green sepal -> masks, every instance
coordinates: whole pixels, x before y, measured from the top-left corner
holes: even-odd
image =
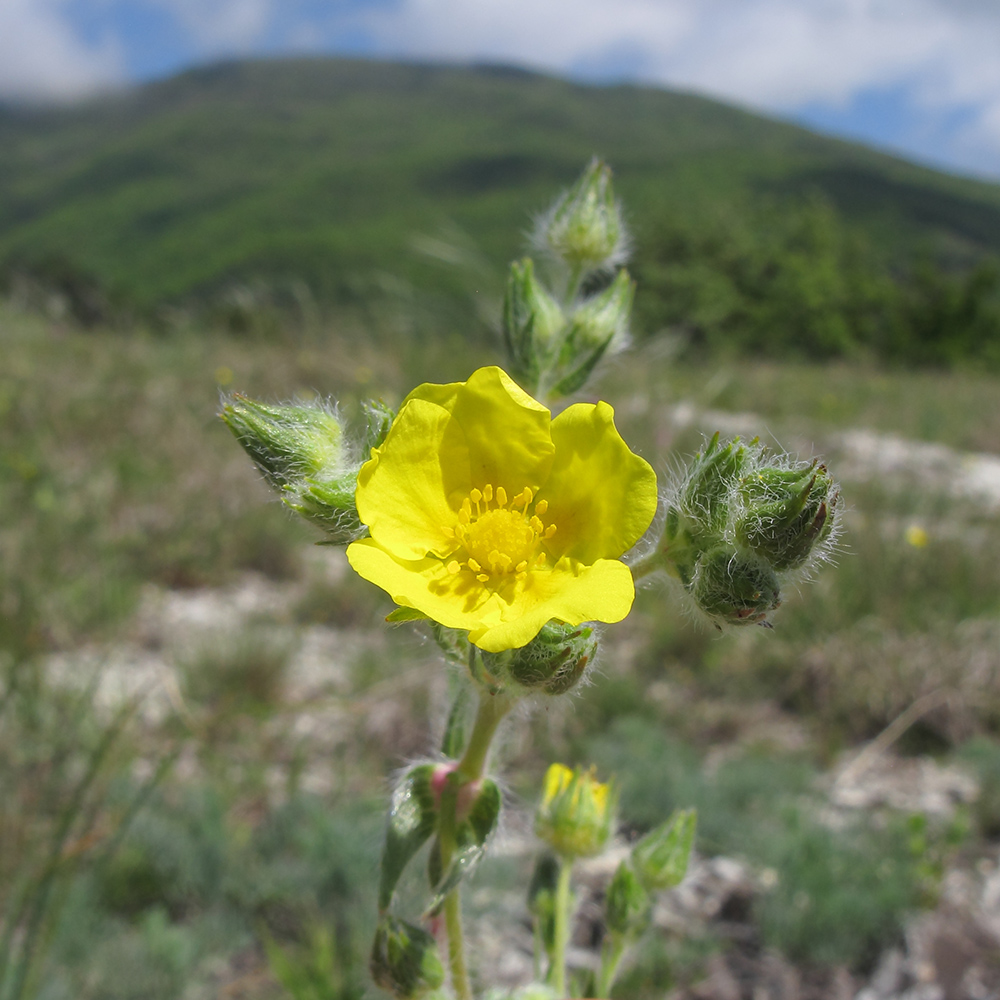
[[[357,480],[357,469],[352,469],[336,478],[327,480],[304,479],[295,484],[284,487],[281,496],[282,502],[301,516],[315,524],[327,533],[329,543],[344,545],[363,536],[367,530],[360,520],[356,508],[355,495]]]
[[[751,552],[724,545],[707,552],[699,561],[690,591],[699,608],[710,617],[719,622],[740,626],[760,623],[781,604],[780,583],[774,571],[766,561]]]
[[[695,809],[676,810],[668,820],[645,835],[633,848],[631,857],[636,873],[647,889],[660,890],[676,886],[683,880],[688,868],[695,837],[697,824],[697,814]]]
[[[416,1000],[441,987],[444,983],[445,973],[435,938],[426,930],[385,913],[378,923],[370,958],[370,968],[373,978],[378,985],[401,1000]]]
[[[616,335],[622,341],[626,332],[636,285],[623,268],[605,290],[585,301],[571,317],[562,344],[557,369],[561,374],[549,392],[550,399],[572,394],[584,385],[601,359],[615,341]]]
[[[385,621],[389,623],[399,623],[422,620],[427,620],[428,616],[424,613],[416,609],[404,606],[400,606],[395,609],[386,616]]]
[[[502,318],[503,338],[513,374],[532,392],[537,391],[543,371],[549,367],[555,354],[565,322],[561,307],[536,278],[533,261],[528,257],[521,261],[512,263],[505,291]]]
[[[447,869],[442,872],[440,862],[431,860],[428,867],[433,886],[433,898],[424,913],[424,917],[436,915],[440,910],[447,896],[475,866],[484,854],[486,841],[495,828],[498,820],[502,801],[499,786],[490,779],[484,779],[466,818],[457,825],[455,834],[456,848]]]
[[[610,932],[625,937],[637,937],[647,926],[651,905],[651,900],[641,881],[627,861],[622,861],[611,880],[605,898],[605,922]]]
[[[693,532],[696,542],[700,534],[713,534],[723,531],[728,520],[733,492],[750,456],[748,449],[738,437],[724,445],[720,445],[720,436],[717,431],[703,451],[696,455],[687,474],[682,500],[683,509],[696,526]]]
[[[764,558],[778,571],[797,568],[806,562],[814,548],[828,537],[833,529],[835,508],[839,495],[836,485],[823,465],[815,465],[795,470],[764,467],[744,479],[741,490],[747,510],[735,525],[736,539]]]
[[[389,906],[397,884],[406,866],[434,831],[437,822],[438,812],[432,787],[434,765],[424,764],[410,770],[393,792],[381,859],[378,898],[379,909],[384,912]]]
[[[380,447],[385,440],[396,414],[392,408],[382,401],[369,400],[362,403],[362,407],[365,417],[364,447],[367,451]]]

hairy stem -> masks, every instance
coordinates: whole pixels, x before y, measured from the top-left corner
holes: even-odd
[[[551,974],[551,983],[558,996],[562,998],[566,996],[566,954],[569,938],[570,912],[571,903],[570,886],[573,858],[562,856],[556,890],[554,921],[554,936],[553,959]]]
[[[597,996],[604,998],[609,997],[611,988],[620,962],[626,947],[626,940],[623,934],[612,934],[606,939],[602,948],[601,965],[597,991]]]
[[[480,699],[476,717],[464,754],[451,781],[442,796],[439,835],[441,870],[446,872],[457,847],[456,833],[458,792],[462,786],[478,780],[483,775],[492,741],[499,724],[516,701],[503,693],[492,695],[485,691],[480,691]],[[448,940],[448,955],[452,986],[457,1000],[471,1000],[472,994],[465,953],[461,913],[460,887],[456,886],[446,897],[444,907],[445,924]]]

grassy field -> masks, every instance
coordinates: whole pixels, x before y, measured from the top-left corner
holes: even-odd
[[[216,415],[220,388],[272,399],[331,395],[350,419],[370,395],[396,402],[416,381],[458,379],[497,356],[483,343],[432,337],[395,314],[343,315],[261,334],[193,326],[168,337],[145,330],[84,330],[0,305],[0,593],[0,795],[7,804],[0,825],[0,998],[359,997],[370,992],[363,963],[373,921],[372,884],[388,771],[432,749],[447,678],[426,638],[412,624],[390,630],[380,621],[390,605],[274,502]],[[822,453],[843,480],[846,530],[838,563],[789,596],[774,627],[719,635],[692,621],[677,593],[662,585],[643,591],[628,622],[609,630],[592,685],[567,704],[541,706],[511,727],[505,772],[512,822],[530,808],[547,761],[591,762],[622,779],[624,827],[641,831],[681,804],[699,806],[701,852],[742,857],[756,869],[777,872],[777,889],[755,902],[754,923],[764,943],[809,966],[865,969],[898,934],[905,914],[935,900],[941,866],[959,848],[972,856],[1000,826],[1000,758],[991,740],[1000,722],[1000,535],[995,528],[1000,497],[955,490],[960,474],[1000,456],[1000,381],[986,376],[767,363],[677,364],[661,340],[619,360],[596,390],[616,405],[621,432],[664,475],[716,428],[776,440],[803,454]],[[901,751],[971,761],[986,789],[971,813],[925,828],[903,811],[834,834],[818,820],[817,776],[927,695],[934,703],[900,738]],[[655,938],[622,985],[622,996],[659,996],[666,981],[690,982],[724,941]],[[487,915],[523,858],[498,857],[477,876]],[[857,447],[860,429],[876,442],[896,442],[895,460]],[[316,974],[329,984],[310,994]]]

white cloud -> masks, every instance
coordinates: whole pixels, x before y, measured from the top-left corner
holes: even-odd
[[[1000,4],[993,0],[618,0],[534,0],[401,0],[399,9],[373,13],[369,20],[386,52],[433,57],[507,59],[555,71],[579,70],[589,55],[597,62],[602,51],[635,52],[634,74],[647,81],[693,89],[767,111],[791,113],[811,102],[845,108],[861,92],[905,87],[915,105],[932,116],[963,108],[971,118],[955,136],[957,156],[963,149],[996,150],[991,172],[1000,173]]]
[[[191,60],[262,51],[336,51],[338,38],[371,39],[375,53],[422,58],[506,61],[556,72],[620,76],[692,89],[766,111],[791,114],[816,104],[848,112],[859,96],[879,91],[905,93],[909,105],[927,119],[912,148],[948,137],[940,156],[1000,175],[1000,0],[382,0],[0,0],[0,94],[67,95],[101,86],[122,76],[123,54],[111,41],[88,45],[71,30],[67,7],[97,13],[110,34],[120,13],[138,5],[168,13],[186,39]]]
[[[123,72],[119,49],[109,38],[95,45],[84,42],[71,30],[59,0],[0,0],[0,96],[33,99],[63,99],[111,85],[121,80]]]
[[[266,41],[272,22],[280,9],[273,0],[142,0],[149,6],[161,9],[172,15],[185,31],[199,54],[217,54],[252,50],[255,45]]]

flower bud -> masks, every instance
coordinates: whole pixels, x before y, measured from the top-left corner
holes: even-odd
[[[696,455],[688,471],[681,495],[681,508],[695,526],[694,535],[717,535],[722,533],[728,521],[735,488],[751,457],[751,449],[742,444],[738,437],[722,446],[718,431],[702,452]]]
[[[235,393],[224,405],[220,416],[286,505],[324,530],[332,543],[345,544],[359,537],[364,530],[358,517],[355,501],[356,482],[359,464],[350,460],[340,420],[330,408],[319,405],[268,405]],[[368,437],[372,440],[384,437],[392,418],[391,412],[381,404],[370,404],[368,410]]]
[[[699,608],[716,622],[739,625],[764,623],[768,614],[780,605],[780,583],[773,569],[760,557],[727,545],[722,545],[702,555],[697,564],[690,591]]]
[[[561,307],[535,277],[533,260],[527,258],[511,265],[503,306],[502,331],[513,374],[522,381],[524,387],[533,392],[538,390],[542,372],[548,368],[557,354],[565,321]]]
[[[594,659],[598,646],[598,638],[593,628],[585,626],[571,626],[551,620],[539,631],[538,635],[525,646],[500,653],[482,653],[483,666],[491,678],[500,679],[501,687],[550,695],[564,694],[576,685]]]
[[[574,270],[590,271],[614,266],[625,258],[627,235],[619,207],[614,198],[611,180],[611,169],[595,157],[577,183],[560,197],[538,225],[537,238],[539,243]]]
[[[402,1000],[421,997],[441,987],[444,982],[444,969],[440,959],[434,937],[423,929],[386,914],[380,920],[375,936],[370,961],[370,969],[375,982],[384,989]]]
[[[645,835],[632,849],[632,861],[640,878],[648,888],[660,890],[674,887],[682,881],[687,871],[696,831],[697,815],[694,809],[676,811],[668,820]]]
[[[551,377],[542,381],[552,383],[548,391],[549,398],[558,398],[574,392],[583,386],[603,356],[617,353],[627,345],[629,320],[635,287],[626,270],[621,270],[604,291],[585,300],[572,315],[559,352],[558,362]]]
[[[837,485],[828,474],[825,466],[814,464],[804,468],[762,467],[743,480],[740,492],[747,511],[735,523],[735,533],[738,541],[766,560],[777,571],[794,569],[803,565],[815,549],[830,537],[834,528],[836,506],[839,494]]]
[[[234,394],[223,406],[221,417],[271,485],[279,490],[292,486],[304,477],[341,472],[343,465],[343,431],[337,416],[325,407],[314,405],[298,405],[278,406],[261,403],[239,394]]]
[[[535,834],[564,858],[595,856],[602,850],[615,826],[617,803],[617,790],[609,783],[597,782],[593,768],[588,771],[572,770],[560,764],[552,764],[546,773],[543,798],[536,812],[535,823]]]
[[[639,936],[648,922],[651,905],[649,896],[639,879],[628,863],[623,861],[616,871],[608,887],[605,902],[605,920],[609,931],[613,934],[624,936]]]

